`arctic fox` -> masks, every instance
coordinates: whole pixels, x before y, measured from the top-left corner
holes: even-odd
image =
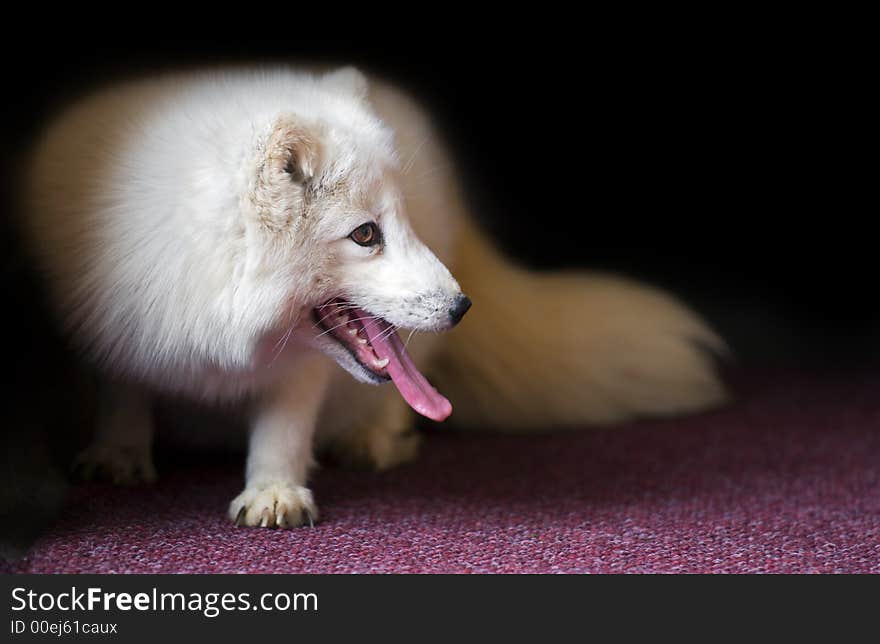
[[[665,294],[615,277],[580,274],[535,274],[508,264],[469,219],[451,161],[425,113],[405,94],[350,67],[321,73],[301,69],[241,69],[184,73],[124,83],[82,100],[60,115],[36,145],[27,172],[24,230],[59,316],[73,340],[108,374],[94,443],[79,459],[119,481],[153,480],[149,390],[167,390],[208,399],[244,397],[254,400],[244,490],[230,503],[229,517],[241,526],[290,527],[315,521],[318,513],[306,481],[314,446],[326,446],[353,460],[384,468],[412,459],[418,447],[411,410],[439,422],[454,414],[458,425],[509,430],[611,423],[635,416],[691,412],[715,405],[726,397],[708,350],[723,351],[723,343],[699,318]],[[473,310],[457,330],[440,336],[461,320],[473,302]]]

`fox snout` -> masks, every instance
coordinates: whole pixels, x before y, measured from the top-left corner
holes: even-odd
[[[459,294],[456,298],[454,303],[449,312],[449,316],[451,323],[450,328],[457,325],[470,308],[472,304],[470,298],[463,294]]]

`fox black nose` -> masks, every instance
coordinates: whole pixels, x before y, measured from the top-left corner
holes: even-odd
[[[449,314],[453,325],[457,324],[462,318],[472,305],[471,301],[465,294],[459,294],[457,297],[453,306],[450,310]]]

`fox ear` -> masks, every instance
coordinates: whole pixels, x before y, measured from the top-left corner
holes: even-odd
[[[350,66],[345,66],[324,75],[321,80],[325,85],[342,93],[346,93],[358,99],[362,100],[366,98],[368,93],[368,82],[366,76],[360,71],[354,67]]]
[[[290,115],[282,115],[273,122],[263,144],[259,145],[248,189],[248,199],[262,223],[273,230],[285,228],[304,212],[310,181],[316,176],[320,161],[320,140],[316,128],[306,126]]]
[[[273,125],[267,140],[266,147],[265,168],[271,172],[287,174],[286,180],[296,183],[305,183],[314,177],[319,159],[319,141],[317,133],[297,122],[294,117],[286,115],[278,118]]]

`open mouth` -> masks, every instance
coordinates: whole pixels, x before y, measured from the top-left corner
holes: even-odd
[[[365,323],[374,321],[374,317],[343,300],[334,299],[314,309],[314,315],[323,335],[330,336],[345,348],[360,365],[379,382],[391,380],[387,368],[390,358],[380,358],[375,351],[366,330]]]
[[[443,421],[451,414],[452,408],[448,400],[439,393],[419,371],[410,357],[394,326],[380,317],[371,314],[340,298],[334,298],[313,310],[313,314],[323,336],[331,338],[344,347],[359,365],[378,383],[391,380],[407,403],[418,413],[436,421]]]

